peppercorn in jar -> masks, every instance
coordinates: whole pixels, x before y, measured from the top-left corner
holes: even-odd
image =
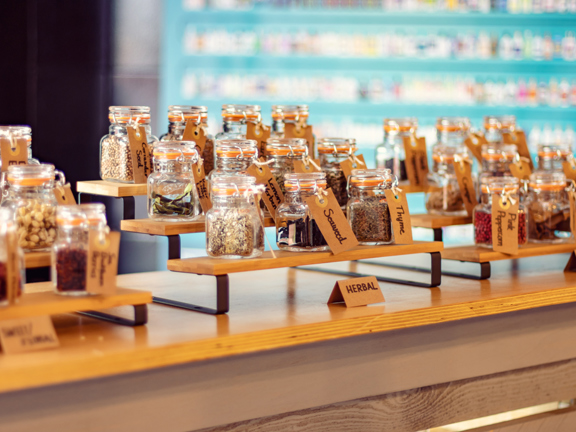
[[[17,224],[15,223],[13,210],[9,208],[0,208],[0,306],[6,306],[10,304],[12,300],[16,301],[22,294],[25,282],[25,265],[23,252],[18,243]],[[18,271],[17,278],[17,284],[13,299],[11,293],[8,292],[9,278],[9,266],[11,265]],[[8,259],[17,259],[17,267]],[[14,249],[9,253],[9,247]]]
[[[294,162],[301,159],[308,154],[307,140],[299,138],[269,138],[267,141],[266,150],[267,160],[273,162],[269,165],[272,173],[282,192],[285,193],[284,178],[285,174],[294,172]]]
[[[378,245],[389,244],[394,241],[390,212],[384,190],[390,189],[397,183],[397,179],[391,173],[390,169],[354,169],[351,174],[348,186],[347,218],[357,239],[361,245]]]
[[[322,169],[326,174],[326,180],[328,185],[332,190],[340,206],[344,208],[347,202],[347,179],[340,165],[344,161],[348,159],[357,149],[355,139],[335,138],[324,138],[319,140],[318,145],[318,151],[320,159],[320,165]]]
[[[305,200],[318,193],[320,189],[325,190],[327,186],[325,173],[320,172],[306,174],[296,173],[286,174],[284,181],[286,193],[285,200],[276,211],[276,239],[278,247],[283,250],[292,251],[327,251],[329,247],[321,231],[313,217]]]
[[[376,147],[376,164],[377,168],[386,168],[391,170],[392,174],[396,176],[401,184],[406,183],[408,179],[405,160],[406,158],[404,147],[404,138],[415,136],[418,126],[418,122],[416,118],[410,117],[405,118],[390,118],[384,119],[384,142],[380,144]]]

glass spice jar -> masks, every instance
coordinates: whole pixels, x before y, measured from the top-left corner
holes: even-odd
[[[487,177],[482,180],[481,187],[480,202],[473,210],[474,240],[476,245],[487,247],[492,247],[492,194],[511,193],[513,199],[518,200],[519,180],[514,177],[506,176],[508,177]],[[523,245],[527,243],[527,226],[528,224],[524,205],[520,202],[518,213],[518,244]]]
[[[479,178],[480,185],[484,178],[510,176],[512,175],[509,167],[512,162],[516,161],[519,157],[516,145],[510,144],[505,144],[507,145],[490,143],[483,145],[481,150],[482,160]]]
[[[294,172],[294,162],[302,159],[303,156],[308,155],[308,151],[307,140],[300,138],[268,138],[266,148],[267,161],[273,161],[269,166],[271,171],[283,194],[285,193],[284,178],[285,174]]]
[[[530,241],[538,243],[563,243],[573,241],[570,226],[570,204],[566,190],[566,176],[561,172],[536,171],[530,175],[528,196],[526,202],[526,207],[528,211],[529,226],[528,237]]]
[[[107,226],[106,209],[104,204],[100,203],[88,203],[84,204],[80,204],[79,207],[84,213],[86,217],[89,229],[98,231],[103,230]]]
[[[186,146],[183,141],[169,141],[155,147],[154,152],[154,172],[148,176],[147,184],[148,196],[148,214],[151,219],[173,222],[194,220],[200,213],[199,200],[191,167],[192,164],[198,162],[198,154],[194,142],[189,142]]]
[[[17,224],[15,223],[13,210],[9,208],[0,208],[0,245],[3,245],[0,249],[0,306],[5,306],[9,304],[8,291],[8,283],[7,278],[8,274],[8,252],[6,246],[8,235],[17,236]],[[25,269],[24,254],[21,248],[17,244],[16,249],[16,258],[19,262],[20,273],[18,283],[18,289],[16,295],[17,298],[22,295],[25,282]]]
[[[213,206],[206,214],[206,249],[209,256],[213,257],[230,259],[247,258],[254,258],[260,256],[264,250],[264,238],[263,215],[258,203],[260,194],[264,191],[264,185],[256,185],[256,178],[249,176],[229,176],[215,178],[211,187],[212,202]]]
[[[254,162],[258,160],[258,144],[255,140],[239,139],[217,139],[215,143],[215,167],[208,177],[209,181],[213,181],[214,178],[224,176],[235,175],[247,175],[246,171]]]
[[[57,202],[53,192],[55,185],[55,179],[58,175],[57,186],[63,186],[65,182],[64,174],[49,164],[41,164],[37,165],[28,165],[10,166],[5,174],[3,188],[6,194],[1,206],[13,209],[18,229],[19,244],[24,251],[49,251],[56,237],[56,210]]]
[[[215,140],[234,139],[241,140],[246,139],[247,127],[247,122],[252,122],[257,123],[261,121],[261,109],[259,105],[226,104],[222,106],[222,118],[223,122],[222,131],[215,136]]]
[[[297,173],[286,174],[284,179],[286,189],[285,200],[276,211],[276,239],[278,247],[283,250],[292,251],[327,251],[329,247],[310,211],[305,199],[316,194],[319,188],[327,189],[326,177],[323,172],[301,174]]]
[[[71,296],[88,295],[86,288],[86,280],[89,232],[89,224],[84,210],[79,206],[66,206],[58,206],[57,213],[58,233],[57,238],[52,247],[52,279],[56,293]]]
[[[186,123],[192,121],[196,126],[201,125],[207,130],[208,124],[208,109],[204,106],[178,105],[170,105],[168,109],[168,132],[160,137],[160,142],[169,141],[182,141]],[[201,155],[203,159],[204,170],[207,175],[211,172],[214,167],[214,137],[207,133],[204,149]]]
[[[12,126],[0,126],[0,139],[5,138],[12,140],[13,139],[25,139],[27,144],[28,160],[28,164],[39,164],[39,161],[32,157],[32,146],[31,127],[23,125],[16,125]],[[12,147],[15,148],[15,142]],[[1,159],[0,161],[0,168],[1,166]]]
[[[271,137],[280,138],[284,138],[285,125],[288,123],[293,124],[300,123],[305,125],[307,123],[309,115],[309,109],[308,105],[303,104],[299,105],[272,105],[272,124]]]
[[[455,171],[455,161],[462,160],[469,160],[468,152],[465,146],[435,144],[432,150],[432,168],[429,174],[428,179],[429,188],[426,194],[426,208],[428,213],[448,216],[465,215],[466,211]]]
[[[132,159],[128,137],[128,127],[133,125],[144,126],[151,155],[154,146],[158,139],[151,134],[150,119],[150,108],[143,106],[111,106],[109,109],[109,120],[110,122],[109,133],[102,138],[100,142],[100,176],[102,180],[127,183],[134,183],[134,175],[132,165]]]
[[[537,147],[537,162],[538,170],[547,171],[563,171],[563,163],[569,160],[569,158],[574,156],[569,145],[553,144],[539,144]]]
[[[341,167],[340,163],[348,159],[357,149],[355,139],[335,138],[324,138],[319,140],[317,148],[319,155],[321,168],[326,174],[326,180],[328,185],[332,190],[340,206],[343,208],[345,207],[348,199],[347,190],[347,180]]]
[[[406,182],[408,179],[405,162],[404,137],[415,135],[418,127],[418,123],[417,118],[390,118],[384,119],[384,142],[380,144],[376,147],[376,164],[377,168],[386,168],[391,170],[392,174],[396,176],[401,184]]]
[[[487,142],[495,144],[503,144],[503,133],[511,133],[517,130],[516,121],[516,117],[512,115],[506,115],[502,116],[484,116],[484,135]]]
[[[348,186],[347,218],[357,239],[361,245],[378,245],[389,244],[394,241],[390,212],[384,190],[390,189],[397,183],[397,179],[391,173],[390,169],[354,169],[351,174]]]

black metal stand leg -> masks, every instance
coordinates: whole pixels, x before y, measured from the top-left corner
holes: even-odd
[[[135,219],[135,201],[134,196],[128,196],[120,198],[123,200],[123,218],[124,220]]]
[[[382,276],[373,275],[361,273],[336,270],[313,267],[304,268],[302,267],[294,267],[300,270],[312,271],[351,277],[362,277],[375,276],[378,281],[389,282],[418,287],[430,288],[439,286],[441,282],[441,277],[442,273],[441,268],[441,257],[440,252],[430,252],[431,260],[431,267],[430,271],[418,268],[400,267],[404,269],[430,273],[431,277],[430,283],[419,282],[402,279],[389,278]],[[372,264],[376,265],[387,266],[387,264],[370,262],[358,261],[359,263],[366,264]],[[394,267],[397,265],[392,265],[390,266]]]
[[[209,308],[192,304],[169,299],[158,297],[153,297],[153,302],[156,303],[179,308],[203,313],[215,315],[223,314],[229,312],[229,279],[228,275],[216,275],[216,309]]]
[[[86,203],[90,203],[92,200],[91,195],[86,193],[78,192],[78,204]]]
[[[133,305],[134,309],[134,318],[133,320],[120,317],[102,312],[92,311],[76,312],[81,315],[90,317],[121,325],[128,326],[138,326],[146,324],[148,320],[147,304],[143,304],[141,305]]]
[[[181,247],[180,236],[178,235],[169,235],[171,236],[167,236],[168,240],[168,259],[180,259],[181,255]]]
[[[442,272],[443,275],[462,278],[474,280],[483,280],[491,278],[491,267],[490,262],[477,263],[480,265],[480,275],[478,276],[470,274],[455,272],[450,272],[446,271]],[[475,263],[470,263],[473,264]]]
[[[433,229],[434,241],[443,241],[443,232],[442,228],[435,228]]]
[[[27,283],[51,281],[51,267],[40,267],[38,268],[32,268],[26,269],[26,281]]]
[[[576,255],[573,250],[573,252],[570,255],[569,261],[567,263],[565,267],[564,272],[575,272],[576,270]]]

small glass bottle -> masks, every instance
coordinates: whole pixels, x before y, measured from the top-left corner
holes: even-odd
[[[504,192],[510,192],[513,199],[518,200],[519,180],[514,177],[507,176],[505,177],[488,177],[481,180],[481,187],[480,202],[475,208],[473,213],[474,239],[476,245],[487,247],[492,247],[492,194],[501,194]],[[520,203],[518,213],[518,244],[523,245],[527,243],[527,226],[528,224],[524,205]]]
[[[418,127],[418,122],[416,118],[388,118],[384,120],[384,142],[376,147],[376,162],[377,168],[386,168],[391,170],[392,174],[396,176],[401,184],[407,183],[408,178],[405,163],[404,137],[415,135]]]
[[[481,150],[482,154],[482,165],[480,170],[479,181],[481,185],[484,178],[495,177],[511,176],[509,165],[516,160],[518,160],[519,156],[515,145],[506,145],[489,143],[483,145]]]
[[[30,251],[49,251],[56,237],[56,210],[57,202],[54,195],[55,179],[58,175],[57,185],[62,187],[65,183],[65,178],[62,172],[56,170],[52,164],[41,164],[37,165],[28,165],[10,166],[5,176],[3,187],[6,194],[1,206],[13,209],[18,229],[19,244],[25,252]]]
[[[553,144],[539,144],[537,147],[537,160],[538,170],[547,171],[563,171],[563,163],[569,160],[573,155],[569,145]]]
[[[428,213],[448,216],[465,215],[466,211],[455,171],[455,162],[469,160],[468,152],[465,146],[437,144],[433,146],[432,165],[428,178],[429,189],[426,195],[426,208]]]
[[[347,190],[347,179],[339,164],[344,161],[357,150],[355,139],[335,138],[324,138],[319,140],[318,145],[318,151],[320,159],[320,164],[322,169],[326,174],[326,180],[328,185],[332,190],[340,206],[343,208],[345,207],[348,199]]]
[[[536,171],[530,175],[528,198],[527,196],[526,205],[528,212],[529,224],[528,237],[530,241],[538,243],[563,243],[573,241],[570,226],[570,205],[568,196],[565,190],[566,186],[566,176],[561,172],[556,172]]]
[[[249,176],[229,176],[215,178],[211,185],[212,207],[206,214],[206,249],[209,256],[213,257],[230,259],[247,258],[254,258],[260,256],[264,249],[264,238],[263,215],[258,203],[258,196],[264,191],[264,186],[255,184],[256,178]]]
[[[217,139],[215,143],[215,167],[208,177],[211,182],[217,177],[233,175],[247,175],[246,171],[254,162],[258,160],[258,144],[255,140],[239,139]]]
[[[32,157],[32,146],[31,127],[24,125],[16,125],[12,126],[0,126],[0,139],[6,138],[10,140],[15,139],[25,139],[27,144],[28,160],[28,164],[39,164],[39,161]],[[1,159],[0,161],[0,168],[1,166]]]
[[[285,185],[286,191],[285,200],[276,211],[276,239],[278,247],[283,250],[292,251],[327,251],[329,247],[310,211],[305,199],[317,193],[319,188],[326,189],[327,185],[325,174],[320,172],[302,174],[295,173],[285,174]]]
[[[148,145],[149,145],[151,154],[154,144],[159,140],[151,134],[150,119],[150,108],[143,106],[111,106],[109,109],[109,120],[110,122],[109,133],[102,138],[100,142],[100,176],[102,180],[127,183],[134,183],[134,177],[132,165],[132,159],[128,137],[128,126],[137,124],[144,127],[146,132]]]
[[[309,109],[308,105],[300,104],[302,105],[272,105],[272,124],[271,137],[280,138],[284,138],[285,125],[288,123],[295,124],[299,122],[302,124],[306,124],[309,116]]]
[[[89,224],[84,210],[79,206],[66,206],[58,206],[57,212],[58,236],[52,247],[52,278],[56,293],[61,295],[74,296],[88,295],[86,288],[86,281],[88,254]]]
[[[267,161],[273,160],[269,167],[283,194],[285,193],[284,178],[285,174],[294,172],[294,162],[302,159],[302,157],[308,154],[307,140],[300,138],[268,138],[266,148]]]
[[[182,141],[186,123],[192,121],[196,126],[201,125],[207,130],[208,124],[208,109],[204,106],[178,105],[170,105],[168,109],[168,132],[160,137],[160,142],[169,141]],[[210,173],[214,167],[214,137],[207,133],[204,149],[201,155],[206,175]]]
[[[6,306],[9,304],[8,291],[8,265],[9,255],[8,257],[7,242],[9,236],[17,236],[17,226],[14,220],[14,215],[12,210],[8,208],[0,208],[0,295],[0,306]],[[16,297],[18,298],[22,295],[25,282],[25,269],[24,254],[21,248],[16,243],[15,248],[16,258],[19,262],[20,271],[18,277],[18,287]]]
[[[216,140],[232,139],[241,140],[245,140],[247,131],[247,122],[252,122],[257,123],[261,121],[261,110],[260,106],[256,105],[226,104],[222,106],[222,118],[223,122],[222,131],[218,133],[215,137]]]
[[[487,142],[495,144],[503,144],[503,133],[511,133],[517,130],[516,121],[516,117],[512,115],[506,115],[502,116],[484,116],[484,134]]]
[[[389,169],[356,169],[351,172],[348,188],[347,218],[356,237],[361,245],[378,245],[389,244],[394,241],[390,213],[384,190],[390,189],[398,182]]]
[[[148,194],[148,214],[151,219],[173,222],[194,220],[200,213],[199,200],[192,171],[189,166],[198,161],[198,154],[194,142],[188,142],[188,146],[181,141],[169,141],[155,147],[154,152],[154,172],[148,176],[147,184]]]

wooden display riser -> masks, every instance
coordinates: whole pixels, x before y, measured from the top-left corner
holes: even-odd
[[[25,258],[25,268],[27,269],[47,267],[51,266],[51,252],[28,252],[24,254]]]
[[[83,203],[92,202],[92,196],[104,196],[122,199],[123,203],[123,219],[135,219],[135,203],[134,196],[147,196],[147,184],[127,184],[98,180],[94,181],[81,181],[76,183],[76,189],[78,193],[78,202]]]
[[[442,232],[442,228],[450,226],[465,225],[472,223],[472,217],[467,215],[463,216],[447,216],[427,214],[416,214],[411,216],[412,227],[415,227],[432,229],[434,232],[434,241],[442,241],[443,237]]]
[[[576,243],[552,244],[545,244],[529,243],[520,247],[516,256],[494,251],[488,248],[476,246],[468,246],[449,248],[444,249],[441,253],[442,259],[480,264],[481,273],[480,277],[472,277],[475,279],[486,279],[490,277],[490,262],[495,261],[541,256],[565,253],[572,253],[571,262],[576,248]],[[466,277],[468,276],[463,274],[457,276]],[[574,270],[574,268],[569,269]]]
[[[66,296],[59,295],[51,291],[24,293],[16,304],[0,308],[0,321],[45,315],[52,315],[77,312],[85,315],[123,325],[138,326],[147,323],[147,304],[152,302],[151,292],[121,288],[117,288],[116,293],[112,295]],[[135,318],[131,320],[96,311],[121,306],[133,306]]]
[[[443,249],[443,242],[416,242],[411,245],[359,246],[336,255],[331,252],[299,252],[275,251],[276,259],[269,250],[264,252],[261,257],[250,259],[237,259],[233,260],[204,257],[169,260],[167,267],[171,271],[213,276],[217,279],[217,290],[216,309],[154,297],[154,302],[210,314],[221,314],[229,311],[229,274],[258,270],[276,269],[290,267],[306,266],[347,261],[380,258],[414,254],[427,253],[431,255],[431,284],[381,277],[377,277],[377,280],[417,286],[434,287],[440,285],[441,279],[441,264],[440,253]],[[351,278],[370,276],[365,274],[320,268],[308,268],[301,269],[346,276]]]

